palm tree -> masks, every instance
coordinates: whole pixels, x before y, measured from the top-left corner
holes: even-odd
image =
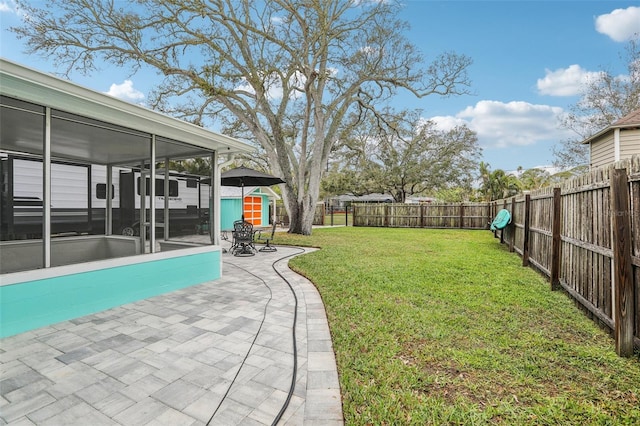
[[[500,169],[491,172],[490,167],[487,163],[481,162],[479,167],[481,182],[480,192],[485,201],[491,201],[512,196],[518,193],[522,187],[520,181],[516,176],[506,173]]]

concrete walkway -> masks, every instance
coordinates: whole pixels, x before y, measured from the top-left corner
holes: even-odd
[[[276,268],[291,283],[295,296],[288,284],[273,270],[272,263],[286,256],[301,253],[302,249],[279,247],[275,253],[259,253],[252,257],[237,257],[224,253],[224,278],[0,340],[0,424],[23,425],[269,425],[279,418],[280,425],[343,425],[341,398],[334,354],[323,304],[314,286],[307,280],[288,269],[286,258],[276,263]],[[292,383],[294,364],[293,324],[296,318],[297,367],[294,387],[287,408],[282,411]]]

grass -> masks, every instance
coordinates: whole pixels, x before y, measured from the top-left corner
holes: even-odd
[[[327,311],[338,367],[346,423],[350,425],[448,424],[563,425],[640,425],[640,359],[616,356],[614,341],[589,319],[561,292],[551,292],[547,281],[533,270],[521,267],[521,259],[505,250],[490,232],[447,230],[355,228],[316,229],[310,237],[277,233],[275,243],[323,247],[320,251],[292,259],[291,267],[311,279],[319,290]]]

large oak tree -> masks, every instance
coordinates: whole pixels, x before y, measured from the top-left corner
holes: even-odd
[[[469,84],[467,70],[471,62],[468,57],[447,51],[426,62],[420,52],[403,36],[408,24],[398,19],[400,4],[394,1],[330,0],[139,0],[135,2],[119,2],[111,0],[50,0],[45,3],[16,0],[26,18],[23,26],[14,29],[33,53],[43,54],[55,62],[66,74],[76,71],[91,73],[104,66],[130,67],[133,74],[140,67],[152,68],[164,76],[163,83],[154,90],[151,106],[201,125],[218,126],[223,132],[246,139],[260,146],[267,156],[273,173],[284,178],[283,196],[290,219],[290,232],[309,234],[322,176],[331,149],[338,139],[356,125],[361,111],[374,112],[402,89],[416,96],[461,94],[467,91]]]

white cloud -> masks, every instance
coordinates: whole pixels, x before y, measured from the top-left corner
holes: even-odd
[[[0,2],[0,13],[5,13],[3,12],[10,13],[14,12],[14,10],[13,5],[3,1],[4,2]]]
[[[596,72],[588,71],[576,64],[564,69],[558,69],[554,71],[547,69],[545,71],[545,77],[537,80],[537,87],[538,91],[541,95],[562,96],[572,96],[580,94],[586,83],[595,80],[602,72]]]
[[[615,41],[620,42],[624,42],[634,38],[640,37],[640,7],[631,6],[625,9],[614,9],[611,13],[598,16],[595,21],[595,26],[597,31],[608,36]]]
[[[428,119],[433,122],[438,129],[444,131],[448,131],[458,126],[468,124],[464,119],[458,117],[450,116],[435,116]]]
[[[559,118],[563,113],[563,108],[546,105],[537,105],[521,101],[505,102],[484,100],[479,102],[474,106],[469,106],[454,117],[435,117],[431,118],[441,129],[445,130],[459,124],[464,124],[477,133],[480,145],[486,148],[504,148],[514,146],[523,146],[534,145],[539,142],[552,140],[556,141],[567,137],[567,131],[558,127]]]
[[[144,99],[144,94],[133,87],[133,82],[130,80],[126,80],[121,84],[115,84],[115,83],[111,85],[109,91],[105,93],[123,100],[134,102]]]

